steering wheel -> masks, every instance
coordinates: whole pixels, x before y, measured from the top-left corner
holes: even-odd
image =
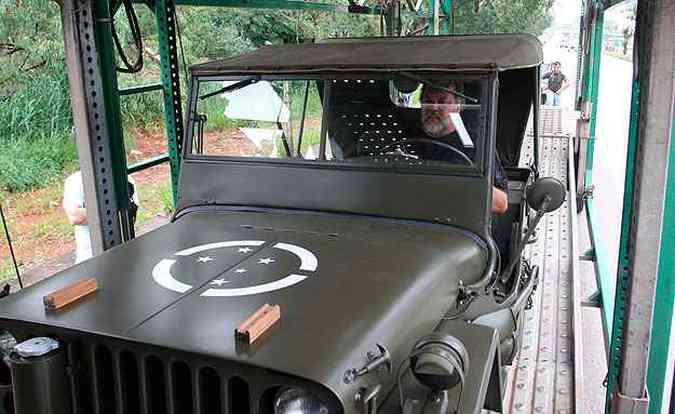
[[[456,147],[450,144],[430,139],[420,138],[414,139],[404,139],[390,144],[381,149],[382,154],[398,146],[407,144],[424,145],[430,145],[439,147],[452,153],[452,156],[461,160],[463,164],[470,166],[474,166],[473,161],[462,151]],[[403,148],[403,152],[396,154],[406,157],[412,157],[412,154],[407,152],[407,148]]]

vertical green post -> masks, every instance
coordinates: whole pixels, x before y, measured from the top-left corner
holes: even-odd
[[[596,0],[587,0],[581,17],[585,20],[584,29],[587,47],[583,55],[583,75],[581,81],[581,85],[578,89],[580,109],[589,111],[588,138],[586,144],[586,157],[579,162],[585,167],[580,173],[583,177],[583,189],[592,186],[593,176],[594,146],[595,146],[597,118],[598,98],[600,82],[600,72],[602,52],[602,41],[604,17],[603,3]],[[615,299],[615,275],[609,274],[606,261],[606,255],[602,244],[594,240],[598,270],[597,279],[602,298],[603,307],[602,311],[604,328],[609,339],[611,335],[612,323],[614,316],[613,304]],[[591,222],[597,223],[595,210],[592,199],[587,201],[589,215]]]
[[[596,136],[597,112],[598,97],[600,77],[600,68],[602,52],[602,41],[604,18],[604,11],[602,2],[595,2],[595,17],[593,25],[592,34],[589,53],[587,57],[588,67],[587,77],[585,85],[585,97],[591,104],[590,122],[586,164],[585,181],[585,185],[588,186],[592,183],[592,175],[594,152],[594,148]]]
[[[584,29],[584,25],[585,17],[586,10],[582,2],[580,13],[579,31],[579,35],[577,51],[577,67],[575,89],[575,109],[580,110],[579,106],[580,102],[580,97],[582,93],[582,69],[585,63],[583,51],[583,38],[582,34]]]
[[[163,87],[164,107],[166,122],[166,130],[169,152],[174,203],[176,205],[178,198],[178,183],[183,132],[183,125],[181,101],[177,43],[174,0],[155,0],[155,12],[159,37],[161,81]]]
[[[661,247],[660,251],[654,312],[652,323],[651,342],[647,376],[647,385],[650,395],[649,414],[660,414],[665,406],[669,404],[667,399],[666,387],[672,387],[672,378],[673,366],[668,364],[670,352],[675,346],[671,341],[673,330],[673,312],[675,304],[675,275],[673,271],[675,267],[675,147],[673,143],[675,139],[675,122],[671,126],[667,181],[664,208],[664,213],[661,234]],[[665,382],[670,379],[670,383]]]
[[[439,33],[438,17],[439,13],[439,0],[427,0],[428,8],[428,18],[429,24],[427,30],[427,35],[438,35]]]
[[[101,84],[106,111],[105,118],[108,135],[108,141],[112,166],[112,170],[117,206],[122,218],[122,239],[127,240],[131,238],[127,213],[129,209],[129,195],[128,197],[126,155],[124,145],[120,104],[116,71],[116,62],[111,27],[109,4],[108,0],[95,0],[95,10],[98,20],[95,26],[100,62]]]
[[[453,8],[453,0],[441,0],[441,8],[443,12],[444,16],[443,21],[443,26],[440,34],[450,34],[450,18]]]
[[[621,360],[624,343],[625,315],[631,266],[632,267],[630,251],[631,245],[631,222],[633,215],[634,194],[636,177],[635,172],[639,137],[638,132],[640,110],[641,86],[639,75],[635,73],[632,88],[629,131],[628,136],[622,212],[621,232],[618,257],[619,263],[615,282],[601,277],[601,290],[603,297],[603,313],[609,346],[607,384],[606,402],[605,411],[610,414],[612,397],[617,387],[621,368]],[[588,175],[586,179],[590,179]]]
[[[618,377],[621,367],[621,358],[623,346],[625,314],[625,307],[627,300],[627,291],[629,283],[631,260],[629,252],[630,246],[630,231],[634,200],[635,170],[638,141],[638,125],[639,121],[641,88],[639,79],[633,80],[629,131],[627,147],[626,168],[624,182],[624,190],[618,270],[614,289],[608,284],[603,287],[603,297],[611,298],[605,293],[611,293],[614,298],[614,302],[603,300],[603,315],[605,319],[606,329],[610,345],[609,350],[607,384],[606,413],[610,414],[610,402],[618,381]]]

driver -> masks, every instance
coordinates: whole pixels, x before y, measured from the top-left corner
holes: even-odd
[[[453,122],[453,113],[458,114],[461,109],[461,98],[452,92],[461,92],[461,82],[451,81],[438,86],[445,89],[439,89],[424,83],[421,98],[422,105],[421,116],[421,123],[422,129],[429,139],[446,143],[458,148],[464,148],[468,135],[463,125],[459,126]],[[496,153],[493,172],[492,213],[503,214],[508,209],[507,178],[498,155]]]

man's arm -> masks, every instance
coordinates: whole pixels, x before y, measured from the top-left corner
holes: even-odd
[[[86,209],[81,207],[73,206],[69,206],[64,202],[63,206],[67,216],[68,220],[71,225],[83,225],[87,224],[87,216]]]
[[[82,188],[81,176],[78,172],[66,178],[64,185],[64,189],[62,205],[65,211],[69,223],[73,225],[87,225],[87,217],[86,210],[84,207],[84,199]]]
[[[492,202],[492,212],[497,214],[501,214],[507,211],[508,207],[508,196],[506,192],[496,187],[493,187]]]
[[[508,179],[498,152],[495,155],[495,162],[493,174],[494,174],[493,181],[492,204],[491,209],[493,213],[500,214],[504,213],[508,208]]]
[[[559,93],[565,90],[569,85],[569,83],[565,75],[563,75],[562,83],[561,88],[559,91]]]

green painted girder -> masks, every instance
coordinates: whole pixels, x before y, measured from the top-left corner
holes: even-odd
[[[346,12],[348,11],[348,6],[344,5],[325,3],[316,3],[299,0],[176,0],[174,5],[187,6],[202,6],[225,7],[248,8],[273,9],[300,10],[316,10]],[[375,8],[372,8],[374,14]]]
[[[584,56],[584,67],[581,92],[580,93],[582,100],[590,102],[590,120],[586,159],[586,168],[584,172],[584,183],[585,187],[591,186],[593,179],[593,166],[597,119],[598,98],[600,78],[600,72],[602,53],[602,38],[604,22],[604,10],[600,1],[588,0],[593,2],[595,17],[590,28],[586,26],[585,30],[590,30],[590,36],[589,47]],[[615,283],[614,275],[609,273],[609,265],[602,241],[598,236],[598,232],[594,232],[593,243],[597,251],[596,270],[599,288],[602,296],[603,305],[603,320],[604,330],[607,335],[611,335],[614,312],[612,305],[615,299],[614,287]],[[588,204],[589,212],[589,218],[592,226],[598,223],[597,216],[593,203],[589,200]],[[590,11],[586,9],[586,14]]]
[[[647,386],[650,398],[649,414],[660,414],[670,402],[665,400],[665,388],[673,384],[666,384],[670,367],[666,362],[669,358],[670,352],[675,346],[671,341],[675,321],[673,317],[675,304],[675,275],[673,271],[675,267],[675,147],[672,143],[675,138],[675,121],[671,125],[668,170],[662,227],[661,232],[661,242],[653,318],[652,322],[651,341],[647,375]]]
[[[122,212],[129,211],[129,201],[126,168],[126,156],[124,146],[119,96],[117,78],[115,70],[116,66],[116,60],[114,52],[112,33],[110,25],[104,24],[96,24],[95,29],[98,46],[103,97],[106,109],[105,114],[109,148],[110,152],[117,208]],[[102,21],[110,17],[108,1],[97,0],[94,5],[97,18]],[[130,238],[130,230],[123,218],[122,235],[123,240]],[[108,247],[108,242],[103,244]]]
[[[586,89],[584,95],[587,100],[591,103],[591,108],[588,145],[587,149],[586,172],[585,186],[590,186],[592,182],[592,172],[594,156],[594,149],[596,133],[597,115],[598,99],[600,76],[600,69],[602,53],[602,38],[604,22],[604,14],[602,8],[598,5],[596,8],[596,17],[593,26],[589,53],[587,79],[585,83]]]
[[[147,159],[139,162],[128,167],[127,172],[128,174],[132,174],[161,164],[170,160],[169,154],[164,154],[158,156]]]
[[[635,168],[638,143],[638,127],[640,107],[640,96],[641,92],[639,79],[634,79],[632,91],[629,134],[628,138],[624,190],[618,270],[614,283],[615,289],[605,286],[605,291],[600,290],[603,295],[604,313],[605,319],[612,315],[611,323],[607,327],[610,345],[608,365],[606,412],[610,414],[610,402],[618,381],[618,377],[621,367],[621,360],[623,345],[625,317],[631,262],[629,251],[630,247],[630,231],[634,198]],[[613,280],[607,275],[600,281],[605,285],[612,285]],[[611,293],[606,291],[611,289]]]
[[[178,199],[178,187],[183,131],[183,122],[180,89],[180,82],[178,58],[177,37],[175,22],[175,7],[172,0],[155,0],[155,13],[159,37],[160,60],[161,82],[163,86],[163,92],[166,132],[168,143],[169,161],[171,169],[171,178],[175,205]]]
[[[451,34],[450,21],[452,13],[453,7],[453,0],[441,0],[441,7],[443,23],[441,30],[441,34]]]
[[[451,13],[453,5],[453,0],[441,0],[440,5],[441,6],[441,10],[445,16],[449,16]]]
[[[136,86],[131,87],[123,88],[119,90],[119,96],[125,96],[142,93],[159,90],[163,90],[163,86],[161,82]]]
[[[428,23],[427,31],[427,35],[438,35],[438,28],[435,23],[438,16],[436,16],[437,10],[437,0],[427,0],[426,2],[428,7],[427,12]]]
[[[605,0],[604,3],[604,9],[607,9],[612,7],[620,3],[627,1],[628,0]]]

